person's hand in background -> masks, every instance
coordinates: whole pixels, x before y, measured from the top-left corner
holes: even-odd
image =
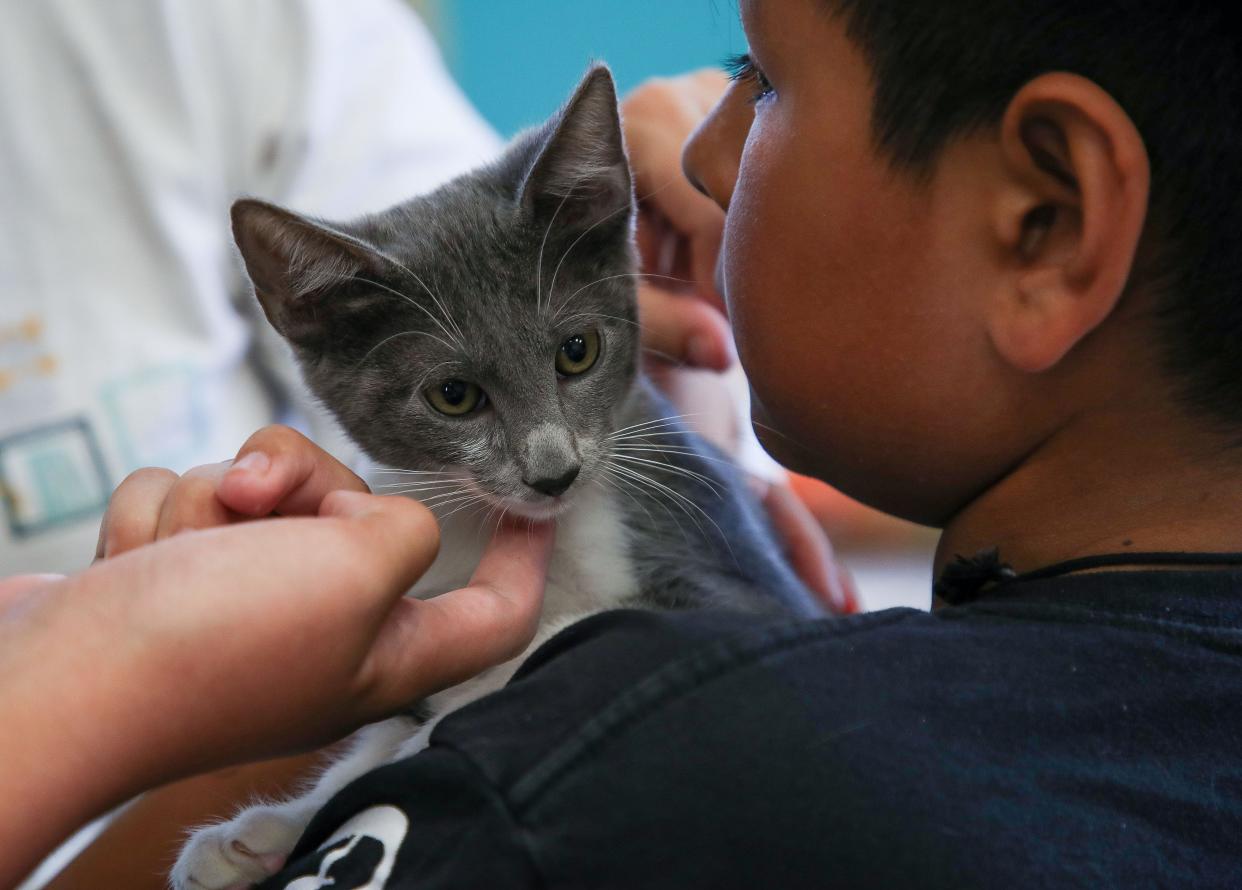
[[[410,499],[373,497],[345,468],[293,431],[269,428],[250,440],[233,466],[195,470],[183,477],[162,473],[139,473],[122,485],[101,529],[101,561],[83,573],[45,584],[23,579],[0,617],[0,710],[24,730],[4,742],[3,783],[8,792],[0,821],[13,853],[0,870],[0,885],[7,885],[66,832],[138,790],[202,770],[322,744],[516,654],[532,639],[539,613],[552,529],[500,528],[468,587],[423,602],[403,596],[435,557],[439,534],[430,512]],[[26,818],[20,809],[33,798],[46,802],[37,821]],[[265,516],[276,510],[289,516],[234,525],[245,516]]]
[[[633,91],[622,102],[622,116],[639,205],[638,243],[645,277],[640,284],[640,307],[646,347],[653,354],[693,367],[724,371],[736,361],[722,299],[714,278],[723,233],[724,213],[714,202],[698,192],[682,173],[682,146],[724,92],[728,80],[717,70],[705,70],[673,78],[651,79]]]

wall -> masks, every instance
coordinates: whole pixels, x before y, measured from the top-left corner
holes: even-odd
[[[504,136],[547,117],[566,97],[591,60],[604,60],[612,67],[622,93],[651,76],[673,74],[700,67],[718,65],[725,56],[746,50],[735,0],[419,0],[415,4],[441,40],[449,67],[474,103]]]

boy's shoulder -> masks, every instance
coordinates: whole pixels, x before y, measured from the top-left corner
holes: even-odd
[[[957,707],[979,707],[981,690],[994,689],[999,702],[1014,698],[1023,688],[1063,683],[1067,692],[1086,686],[1081,675],[1115,675],[1106,688],[1119,692],[1127,667],[1160,652],[1186,666],[1206,658],[1205,648],[1228,660],[1242,653],[1242,571],[1112,571],[1001,585],[963,605],[929,612],[906,608],[810,621],[711,611],[665,612],[622,610],[601,613],[569,627],[530,657],[501,696],[507,707],[562,723],[574,713],[596,720],[605,709],[627,720],[674,706],[675,699],[699,688],[741,684],[778,691],[789,672],[815,666],[810,680],[825,700],[838,707],[856,697],[874,706],[906,706],[917,712],[924,700]],[[466,744],[489,712],[503,710],[498,699],[452,716],[438,732]],[[1158,678],[1146,677],[1142,684],[1149,689]],[[1103,689],[1090,690],[1093,702]]]
[[[540,650],[507,688],[450,716],[435,730],[429,751],[361,779],[328,807],[303,840],[306,854],[352,816],[383,798],[410,819],[409,886],[462,886],[477,877],[489,886],[819,886],[829,872],[844,886],[1046,884],[1112,886],[1190,881],[1205,885],[1242,864],[1231,838],[1242,830],[1242,774],[1232,767],[1242,716],[1232,705],[1242,694],[1242,573],[1094,574],[1002,589],[969,606],[929,614],[907,609],[815,622],[772,621],[717,613],[610,612],[577,624]],[[447,877],[427,883],[431,860]],[[459,850],[448,865],[435,857],[444,849]]]

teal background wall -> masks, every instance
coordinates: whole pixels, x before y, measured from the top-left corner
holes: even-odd
[[[674,74],[701,67],[718,65],[725,56],[744,51],[746,44],[738,18],[736,0],[437,0],[425,0],[419,5],[442,43],[448,65],[473,102],[504,137],[547,117],[567,96],[591,60],[604,60],[612,67],[622,93],[652,76]]]

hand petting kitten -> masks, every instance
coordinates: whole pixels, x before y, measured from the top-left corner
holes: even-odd
[[[523,647],[535,631],[553,532],[547,527],[500,528],[468,586],[426,603],[403,597],[435,557],[439,531],[426,508],[408,499],[374,497],[350,482],[346,468],[290,430],[273,429],[256,436],[271,458],[270,477],[252,479],[245,469],[189,475],[141,473],[126,480],[112,502],[101,537],[107,557],[82,573],[58,580],[19,579],[0,585],[5,606],[0,623],[0,697],[7,713],[24,728],[4,746],[11,777],[9,808],[42,800],[39,820],[0,811],[0,822],[12,827],[11,848],[35,856],[72,829],[143,789],[205,770],[325,743],[408,702],[485,669]],[[63,746],[68,732],[89,734],[82,747],[109,768],[91,771],[89,782],[67,771],[68,786],[57,785],[44,767],[47,751]],[[224,506],[227,502],[249,510],[262,501],[280,506],[289,515],[240,525],[241,513]],[[15,882],[31,864],[16,857],[0,865],[0,886]],[[46,702],[73,701],[72,729]]]

